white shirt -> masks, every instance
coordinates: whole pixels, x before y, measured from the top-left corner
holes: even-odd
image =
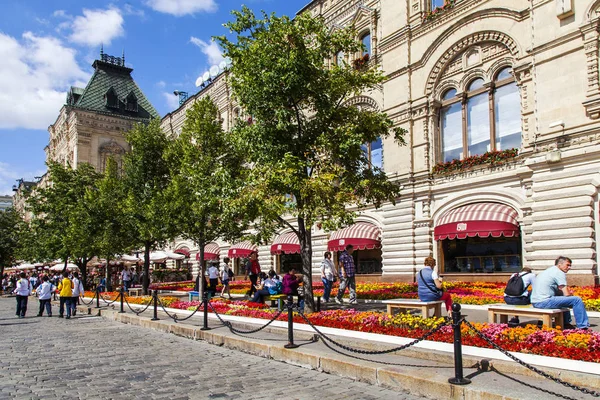
[[[209,279],[218,279],[219,275],[219,270],[214,265],[210,267],[209,267],[207,271],[207,275],[209,276]]]
[[[44,282],[38,287],[37,292],[40,301],[41,300],[49,300],[55,287],[49,282]]]
[[[30,293],[32,288],[30,282],[26,279],[22,278],[17,281],[15,293],[20,296],[29,296]]]
[[[221,280],[224,281],[229,280],[228,269],[226,264],[225,264],[221,266],[223,267],[222,268],[220,272]]]
[[[335,274],[336,274],[334,265],[331,259],[324,259],[321,264],[321,273],[326,276],[325,277],[328,281],[332,281]]]
[[[77,297],[84,292],[84,290],[83,285],[79,279],[75,278],[73,278],[73,284],[72,293],[72,297]]]
[[[123,281],[127,281],[131,280],[130,273],[126,268],[125,270],[123,270],[121,274],[122,274],[122,279]]]

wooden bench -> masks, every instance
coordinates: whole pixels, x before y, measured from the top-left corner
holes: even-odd
[[[545,309],[535,308],[531,305],[516,306],[510,305],[490,305],[488,308],[488,323],[496,323],[497,317],[499,317],[499,323],[508,323],[508,316],[531,317],[535,319],[541,319],[544,326],[552,327],[552,318],[555,318],[555,326],[565,327],[564,326],[563,312],[570,312],[569,308],[557,309]]]
[[[422,302],[418,300],[410,299],[394,299],[383,301],[383,303],[387,305],[387,312],[390,316],[393,315],[393,310],[398,309],[401,311],[417,309],[420,310],[423,318],[430,318],[430,311],[434,310],[433,311],[433,316],[437,317],[441,317],[441,305],[445,303],[442,301],[436,301]]]
[[[139,296],[142,294],[143,288],[129,288],[128,291],[129,296]]]

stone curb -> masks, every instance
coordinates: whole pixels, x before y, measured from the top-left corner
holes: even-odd
[[[121,314],[112,309],[89,309],[85,307],[82,312],[94,312],[106,319],[127,324],[135,325],[194,340],[201,340],[211,344],[286,363],[397,390],[425,397],[470,400],[491,399],[506,400],[522,398],[508,396],[504,390],[473,384],[465,386],[452,385],[447,382],[448,374],[441,374],[435,369],[420,369],[418,376],[391,366],[385,366],[369,361],[342,360],[329,355],[320,354],[317,349],[306,347],[287,349],[282,346],[259,342],[255,339],[231,336],[210,330],[204,331],[198,326],[192,326],[167,320],[152,321],[146,318],[130,314]],[[597,377],[587,377],[580,374],[568,374],[574,376],[567,376],[559,371],[554,374],[579,385],[589,386],[598,386]],[[516,373],[517,368],[523,370],[536,377],[536,374],[514,363],[495,361],[493,367],[505,373]],[[440,355],[416,349],[408,353],[402,352],[409,357],[440,361]],[[472,366],[480,361],[472,357],[464,357],[464,367]],[[294,333],[296,340],[309,340],[313,336],[306,333]],[[282,329],[273,327],[272,332],[282,333]],[[446,355],[444,361],[451,361],[452,357]],[[352,347],[358,343],[347,343]]]

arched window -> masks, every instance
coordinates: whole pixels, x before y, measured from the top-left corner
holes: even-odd
[[[521,147],[521,116],[519,91],[513,76],[511,68],[507,67],[497,73],[494,80],[491,84],[486,84],[482,78],[476,78],[469,82],[463,96],[457,96],[457,89],[449,89],[442,95],[442,106],[440,110],[440,134],[441,138],[440,161],[446,162],[471,156],[484,154],[489,151],[498,151]]]
[[[335,61],[336,65],[340,66],[340,67],[344,65],[345,59],[344,61],[345,53],[341,50],[337,52],[335,56]]]
[[[367,31],[367,32],[362,35],[360,40],[364,47],[363,49],[362,56],[369,55],[370,57],[371,53],[371,37],[370,32]]]

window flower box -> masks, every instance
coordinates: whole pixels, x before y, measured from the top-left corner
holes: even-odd
[[[464,171],[476,166],[483,165],[496,166],[508,163],[518,156],[518,149],[507,149],[507,150],[487,152],[481,155],[470,156],[461,160],[457,159],[447,162],[437,163],[432,169],[432,174],[437,175],[442,175]]]
[[[424,16],[423,17],[423,21],[426,22],[430,21],[434,19],[444,12],[448,10],[453,8],[455,6],[456,0],[445,0],[444,5],[442,6],[435,7],[435,8],[429,11],[425,12]]]

